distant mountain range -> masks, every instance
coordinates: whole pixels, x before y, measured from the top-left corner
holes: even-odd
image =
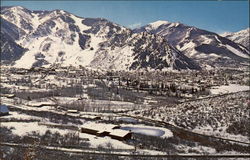
[[[249,50],[250,50],[249,37],[250,39],[250,28],[247,28],[247,29],[239,31],[240,32],[231,33],[227,32],[220,35],[223,37],[225,37],[231,40],[244,46]]]
[[[138,29],[132,30],[104,19],[100,18],[82,18],[62,10],[46,11],[31,11],[25,8],[18,6],[1,7],[1,61],[5,63],[14,65],[16,67],[28,68],[41,66],[48,67],[52,65],[67,66],[84,66],[93,68],[121,70],[157,70],[180,70],[184,69],[199,70],[208,65],[211,66],[221,65],[233,62],[238,64],[246,62],[249,58],[249,52],[246,47],[214,33],[177,23],[171,23],[164,21],[158,21]]]
[[[158,21],[134,30],[135,33],[146,32],[160,36],[164,38],[169,44],[173,46],[179,50],[187,56],[197,61],[200,65],[221,66],[225,66],[229,62],[233,63],[242,62],[249,60],[249,50],[244,46],[240,44],[234,42],[230,40],[215,33],[200,29],[195,27],[189,26],[179,23],[173,23],[166,21]]]

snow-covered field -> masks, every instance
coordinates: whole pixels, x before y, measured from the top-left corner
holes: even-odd
[[[39,133],[40,135],[44,135],[47,130],[49,130],[53,133],[58,132],[63,135],[69,132],[66,130],[54,128],[48,128],[47,126],[41,125],[40,126],[38,122],[1,122],[1,125],[5,127],[11,128],[12,133],[19,136],[23,136],[33,132]]]
[[[211,89],[210,90],[211,94],[219,94],[232,93],[237,92],[250,90],[250,86],[244,86],[236,84],[228,84],[230,85],[225,85],[214,87]]]
[[[10,129],[14,135],[23,136],[30,134],[37,133],[42,137],[48,130],[52,133],[58,133],[61,135],[65,135],[69,133],[79,133],[79,138],[84,139],[88,139],[88,143],[90,144],[90,148],[108,148],[112,147],[114,149],[124,149],[133,150],[134,146],[130,144],[125,143],[121,141],[113,139],[107,136],[103,137],[99,137],[94,135],[84,133],[80,133],[80,130],[73,130],[58,128],[56,126],[60,124],[50,122],[49,118],[45,118],[33,116],[25,114],[20,111],[11,111],[9,115],[1,117],[0,119],[7,121],[5,122],[1,122],[1,127],[6,127]],[[129,126],[135,127],[139,129],[145,129],[135,133],[140,133],[148,135],[148,134],[156,136],[167,137],[171,137],[172,133],[167,129],[155,127],[129,124],[130,125],[124,125],[120,124],[124,127]],[[35,112],[43,111],[47,111],[55,114],[64,115],[65,113],[57,110],[53,107],[48,106],[38,107],[40,108],[29,106],[24,104],[22,105],[14,105],[17,109],[25,111],[37,111]],[[90,118],[92,116],[93,119],[96,116],[101,116],[105,119],[104,117],[111,117],[124,118],[119,115],[114,114],[110,113],[106,113],[102,114],[103,113],[89,112],[81,112],[78,114],[66,114],[76,118],[77,119],[81,117],[86,117]],[[117,125],[105,123],[100,123],[81,120],[84,123],[83,126],[89,126],[93,125],[97,128],[109,129]],[[7,103],[11,105],[13,101],[12,99],[4,98],[4,102],[9,102]],[[120,104],[124,105],[127,103],[123,102],[120,103],[115,101],[112,103],[120,105]],[[71,126],[76,126],[78,125],[69,123],[65,126],[73,125]],[[147,153],[152,152],[149,150],[144,152]],[[73,99],[71,98],[66,99],[66,101]],[[50,125],[55,126],[53,127],[49,127]],[[28,122],[24,120],[30,120]],[[29,102],[28,104],[33,102]],[[161,135],[158,134],[161,133]]]
[[[157,96],[138,91],[134,89],[126,88],[125,94],[130,96],[129,98],[122,95],[122,86],[119,94],[111,91],[113,88],[108,88],[109,79],[103,79],[93,78],[93,72],[88,73],[90,77],[73,77],[78,75],[77,71],[70,71],[65,70],[52,75],[42,76],[38,76],[38,72],[30,72],[28,77],[17,74],[18,75],[5,76],[4,83],[1,87],[8,89],[14,94],[16,93],[16,97],[1,97],[1,103],[10,107],[10,114],[0,118],[1,126],[8,132],[18,136],[9,135],[12,137],[19,137],[20,142],[24,138],[38,134],[40,138],[48,136],[58,136],[61,138],[70,140],[69,135],[73,135],[80,139],[81,144],[86,144],[86,150],[116,152],[129,154],[133,152],[136,145],[138,153],[153,154],[175,153],[192,154],[212,154],[225,153],[217,150],[216,146],[200,143],[200,140],[191,140],[185,137],[180,136],[181,131],[175,128],[181,128],[186,130],[192,137],[193,132],[201,134],[205,137],[207,135],[227,139],[231,142],[230,144],[250,143],[247,134],[247,120],[249,117],[249,86],[234,84],[239,81],[228,81],[229,85],[219,85],[224,83],[214,83],[219,86],[210,89],[211,95],[203,98],[191,99],[179,99],[172,103],[168,104],[168,100],[173,101],[169,96],[166,103],[162,103],[166,95]],[[132,138],[125,141],[121,141],[111,138],[111,136],[98,136],[81,132],[82,126],[95,128],[104,131],[110,131],[124,133],[132,132]],[[64,143],[54,144],[69,151],[71,150],[65,146],[68,144]],[[81,147],[74,143],[72,149],[81,152]],[[32,96],[33,93],[38,95],[41,93],[44,97],[35,97],[27,98],[27,96]],[[138,101],[131,98],[130,93],[141,99]],[[99,91],[105,91],[105,94],[98,96]],[[54,91],[58,91],[60,94],[53,95]],[[21,91],[17,93],[12,91],[15,89]],[[83,92],[77,92],[73,89],[78,89]],[[25,83],[28,78],[30,84]],[[122,82],[126,87],[126,82]],[[247,146],[242,144],[241,147]],[[69,112],[73,110],[77,112]],[[167,122],[162,123],[158,121]],[[168,123],[175,126],[168,125]],[[47,133],[49,130],[51,134]]]
[[[39,125],[39,123],[37,122],[3,122],[1,123],[2,127],[3,127],[11,128],[12,133],[19,136],[22,136],[30,134],[33,132],[35,132],[42,136],[43,135],[44,135],[47,130],[51,131],[51,133],[55,133],[57,132],[61,134],[59,135],[64,135],[71,132],[73,133],[79,131],[70,131],[62,129],[52,128],[50,128],[44,125]],[[113,149],[134,149],[134,147],[130,145],[124,143],[120,141],[113,139],[109,137],[96,137],[98,136],[83,133],[79,133],[79,138],[86,139],[86,138],[90,141],[88,141],[90,144],[90,148],[96,148],[101,147],[106,148],[112,146]]]
[[[11,119],[24,120],[40,120],[40,118],[28,115],[18,112],[13,111],[8,115],[7,115],[2,118],[0,118],[0,120],[3,119],[7,120]]]
[[[130,131],[134,133],[139,133],[144,135],[155,136],[161,137],[164,138],[168,138],[173,136],[173,133],[169,130],[165,128],[156,127],[150,126],[140,125],[132,124],[134,125],[129,124],[127,125],[121,125],[121,129]]]

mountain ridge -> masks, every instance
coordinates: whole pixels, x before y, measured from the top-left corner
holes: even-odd
[[[55,64],[65,66],[71,65],[79,66],[79,65],[96,68],[121,70],[156,69],[164,70],[165,69],[201,69],[198,65],[174,48],[169,46],[161,37],[146,33],[133,33],[132,30],[111,22],[102,18],[82,18],[62,10],[44,11],[31,11],[22,7],[7,7],[3,9],[1,7],[1,19],[13,24],[18,31],[18,38],[13,41],[24,48],[26,48],[25,52],[21,58],[15,61],[15,67],[25,67],[27,68],[39,66],[49,66]],[[1,29],[1,34],[8,34],[3,30]]]
[[[224,64],[228,64],[228,62],[233,63],[245,62],[246,63],[249,59],[249,50],[243,46],[236,43],[226,38],[222,37],[216,33],[197,28],[193,26],[189,26],[178,22],[159,21],[163,22],[156,27],[150,23],[149,24],[133,30],[135,33],[146,32],[158,35],[164,38],[168,43],[176,48],[182,52],[188,57],[193,59],[197,62],[202,62],[199,64],[207,64],[211,66],[220,66]]]
[[[249,37],[250,37],[249,33],[250,35],[250,29],[248,26],[248,28],[241,30],[237,32],[229,32],[221,34],[222,37],[225,37],[235,42],[244,46],[249,50],[250,50]]]
[[[134,70],[143,69],[147,70],[156,69],[162,70],[199,69],[210,67],[220,67],[237,65],[246,63],[249,59],[249,50],[244,46],[234,42],[215,33],[197,28],[193,26],[185,25],[179,22],[172,22],[160,20],[133,30],[112,22],[103,18],[83,18],[65,11],[56,9],[51,11],[32,11],[20,6],[12,7],[1,7],[1,34],[5,37],[6,44],[0,48],[4,51],[2,60],[15,63],[14,67],[24,67],[47,66],[55,64],[65,66],[63,65],[83,66],[95,68],[122,70]]]

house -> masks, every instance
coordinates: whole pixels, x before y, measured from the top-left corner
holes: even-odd
[[[9,110],[7,106],[3,105],[0,105],[0,116],[8,115],[9,114]]]

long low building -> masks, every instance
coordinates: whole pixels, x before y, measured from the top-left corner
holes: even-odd
[[[94,124],[90,125],[88,124],[84,124],[86,125],[82,125],[80,129],[81,129],[81,133],[85,133],[94,135],[99,136],[108,136],[114,139],[116,139],[122,141],[126,140],[131,139],[132,135],[133,134],[129,131],[127,131],[120,129],[119,130],[119,126],[115,126],[115,125],[111,127],[111,126],[108,127],[103,124]]]
[[[109,133],[109,136],[114,139],[120,140],[123,141],[121,140],[126,140],[131,139],[132,135],[133,134],[129,131],[127,131],[119,129],[113,129],[112,132]]]

